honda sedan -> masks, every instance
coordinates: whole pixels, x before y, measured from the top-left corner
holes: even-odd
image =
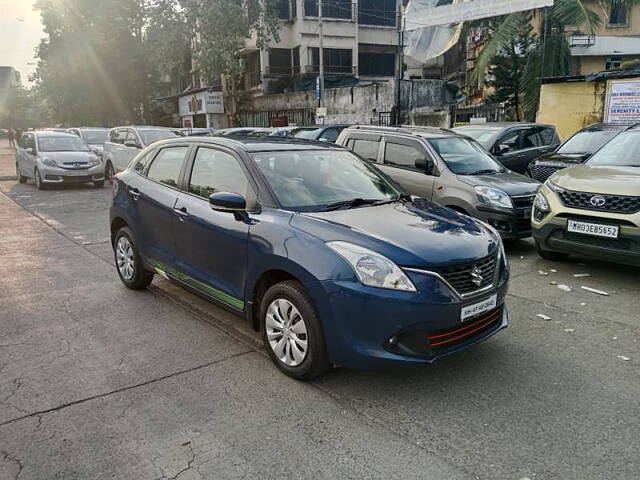
[[[374,368],[392,365],[425,364],[483,341],[507,326],[506,296],[509,272],[500,236],[489,225],[423,199],[409,197],[378,169],[343,148],[326,143],[267,138],[192,137],[159,142],[141,152],[125,171],[116,176],[110,222],[117,271],[123,284],[132,289],[146,288],[157,274],[174,281],[245,318],[260,334],[273,363],[284,373],[298,379],[314,378],[335,365],[357,368]]]

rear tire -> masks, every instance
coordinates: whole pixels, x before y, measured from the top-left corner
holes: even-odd
[[[134,290],[140,290],[149,286],[154,278],[154,273],[149,271],[144,268],[142,260],[132,234],[128,227],[122,227],[116,235],[114,242],[114,255],[118,274],[123,284],[128,288]]]
[[[543,249],[540,245],[538,241],[535,241],[538,255],[542,258],[546,260],[553,261],[561,261],[566,260],[569,256],[569,254],[561,252],[556,252]]]
[[[18,163],[16,163],[16,175],[19,183],[22,184],[26,183],[27,181],[27,177],[21,174],[21,172]]]
[[[297,281],[286,281],[277,284],[268,289],[260,301],[260,322],[262,333],[263,343],[269,355],[277,368],[290,377],[300,380],[309,380],[319,376],[328,371],[331,367],[327,354],[322,325],[315,310],[313,303],[304,288]]]

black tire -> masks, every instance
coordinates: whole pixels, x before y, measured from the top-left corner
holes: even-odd
[[[300,380],[310,380],[327,372],[331,367],[326,350],[323,329],[311,299],[303,287],[297,281],[286,281],[277,284],[268,289],[261,300],[259,314],[263,343],[269,355],[277,368],[290,377]],[[300,364],[295,366],[287,365],[277,356],[269,342],[266,322],[269,306],[275,301],[282,299],[288,301],[298,310],[306,327],[306,334],[307,350],[304,358]]]
[[[149,271],[144,268],[140,255],[132,234],[128,227],[122,227],[117,233],[114,242],[114,257],[116,264],[116,269],[123,284],[128,288],[134,290],[139,290],[144,289],[150,285],[154,277],[154,273]],[[119,266],[118,250],[121,238],[125,238],[131,247],[132,251],[133,265],[132,274],[126,277],[122,272]]]
[[[16,164],[16,175],[19,183],[22,184],[26,183],[27,181],[27,177],[21,174],[21,173],[17,162]]]
[[[34,171],[34,179],[37,190],[45,190],[46,188],[45,184],[43,184],[42,180],[41,175],[37,167]]]
[[[103,179],[102,181],[99,181],[93,182],[95,188],[103,188],[105,183]]]
[[[114,182],[115,171],[113,166],[111,162],[107,160],[105,167],[105,177],[107,181],[111,184],[115,183]]]
[[[535,241],[538,255],[542,258],[546,260],[553,261],[561,261],[566,260],[569,256],[569,254],[561,252],[556,252],[543,249],[537,241]]]

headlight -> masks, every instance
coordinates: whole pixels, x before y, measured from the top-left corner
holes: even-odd
[[[417,290],[411,281],[397,265],[385,257],[373,251],[347,242],[336,241],[334,242],[328,242],[326,245],[347,261],[351,266],[362,284],[373,287],[412,292],[416,292]]]
[[[538,192],[536,196],[534,201],[534,205],[536,209],[542,212],[547,213],[550,211],[550,208],[547,200],[543,193],[539,192]]]
[[[513,209],[513,204],[511,199],[506,192],[499,189],[483,186],[476,186],[475,191],[479,201],[485,204],[498,207]]]
[[[93,166],[97,166],[101,164],[101,160],[97,157],[94,157],[89,160],[90,165]]]
[[[45,157],[45,158],[42,159],[43,164],[53,167],[58,167],[58,164],[53,160]]]

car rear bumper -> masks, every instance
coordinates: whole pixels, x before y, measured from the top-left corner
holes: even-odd
[[[500,280],[491,290],[472,298],[461,299],[438,278],[414,272],[408,273],[419,292],[412,293],[378,289],[365,286],[359,283],[328,281],[318,283],[308,287],[317,307],[323,323],[328,352],[333,363],[351,368],[367,369],[431,363],[438,359],[468,348],[489,338],[508,326],[508,315],[505,301],[508,285],[508,276],[505,271]],[[461,310],[463,306],[473,305],[496,295],[496,307],[479,315],[461,322]]]

